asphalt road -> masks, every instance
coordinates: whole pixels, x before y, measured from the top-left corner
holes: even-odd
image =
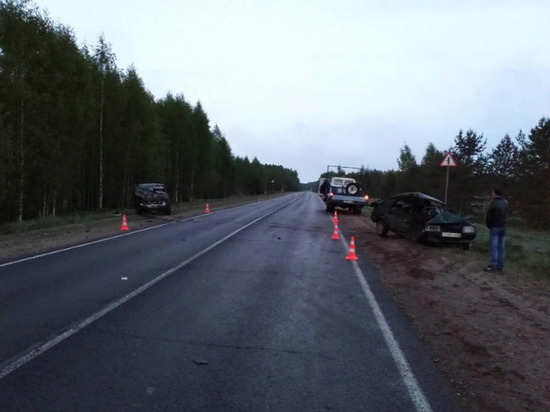
[[[379,285],[367,257],[357,250],[358,262],[347,261],[350,231],[340,227],[340,240],[331,239],[334,225],[314,193],[295,193],[267,201],[211,213],[36,258],[0,265],[0,411],[261,411],[443,411],[456,410],[455,401],[402,316]]]

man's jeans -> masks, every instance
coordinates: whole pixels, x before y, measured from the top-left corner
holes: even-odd
[[[505,256],[505,240],[506,228],[490,228],[490,237],[489,241],[490,251],[490,265],[493,269],[502,270],[503,268]]]

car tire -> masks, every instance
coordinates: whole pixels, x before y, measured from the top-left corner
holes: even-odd
[[[468,251],[472,250],[471,249],[471,243],[469,242],[467,243],[462,243],[462,249]]]
[[[353,211],[353,215],[354,214],[360,215],[362,212],[362,207],[354,207],[352,213]]]
[[[329,213],[334,213],[335,209],[335,206],[330,204],[330,202],[327,202],[326,205],[326,211]]]
[[[360,187],[358,183],[350,183],[345,187],[346,194],[351,195],[355,195],[359,193],[360,189]]]
[[[389,225],[385,222],[383,220],[379,220],[376,224],[376,233],[381,237],[386,237],[389,231]]]

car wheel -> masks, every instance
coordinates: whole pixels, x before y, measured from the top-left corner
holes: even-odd
[[[462,245],[462,249],[465,250],[470,251],[471,249],[471,244],[470,242],[468,243],[463,243]]]
[[[359,185],[356,183],[349,183],[346,187],[346,193],[350,195],[356,195],[359,191]]]
[[[335,209],[335,206],[330,204],[331,203],[327,202],[326,207],[326,211],[329,213],[334,213]]]
[[[362,212],[362,207],[357,207],[353,208],[353,214],[361,214]]]
[[[385,221],[379,220],[376,224],[376,233],[381,237],[386,237],[389,231],[389,227]]]

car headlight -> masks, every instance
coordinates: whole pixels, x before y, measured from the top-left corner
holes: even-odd
[[[427,225],[424,230],[426,232],[440,232],[441,230],[440,226],[434,225]]]
[[[464,233],[476,233],[476,228],[473,226],[463,226],[462,231]]]

